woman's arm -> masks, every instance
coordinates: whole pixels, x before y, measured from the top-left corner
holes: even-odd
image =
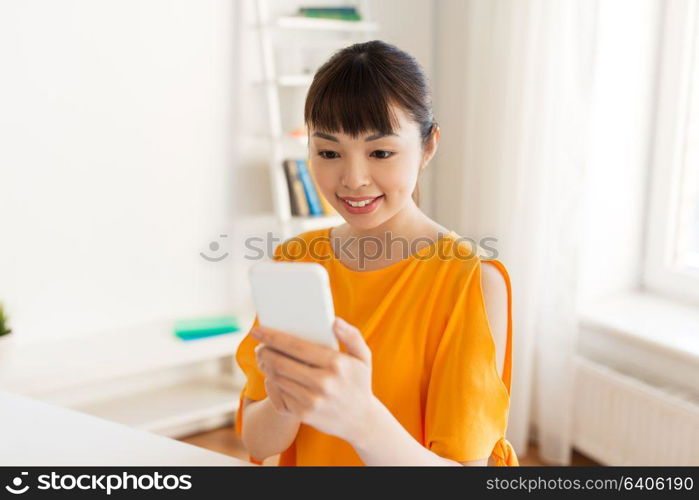
[[[243,406],[244,414],[241,437],[244,445],[252,457],[260,461],[284,451],[292,444],[297,434],[300,424],[300,420],[290,414],[281,414],[275,408],[270,398],[269,397],[256,401],[248,398],[244,398]]]
[[[353,446],[366,465],[398,465],[489,466],[489,458],[460,462],[442,457],[422,446],[395,418],[371,391],[371,352],[357,328],[339,319],[334,326],[335,335],[347,348],[347,352],[341,354],[283,333],[259,327],[252,330],[251,335],[265,345],[258,354],[262,360],[261,370],[267,375],[266,383],[290,397],[286,400],[289,411],[301,421],[322,431],[343,438]],[[481,279],[487,316],[494,331],[502,333],[502,327],[507,328],[507,294],[503,278],[497,270],[488,265],[483,267]]]
[[[356,439],[353,445],[365,464],[372,465],[394,464],[399,465],[444,465],[487,466],[492,464],[491,458],[464,462],[458,462],[439,456],[420,445],[401,425],[384,405],[377,400],[370,414],[369,421],[365,427],[366,432]],[[507,335],[507,290],[505,281],[501,274],[491,263],[483,262],[481,280],[486,311],[493,333],[499,338]]]
[[[439,465],[443,466],[486,465],[486,459],[462,463],[444,458],[425,448],[407,432],[384,405],[371,393],[371,351],[365,343],[358,329],[338,319],[335,324],[335,334],[347,349],[347,353],[340,353],[281,332],[258,327],[251,331],[251,335],[265,345],[258,353],[258,364],[266,376],[266,387],[271,390],[279,390],[289,411],[303,422],[323,432],[340,437],[352,445],[367,465]]]
[[[362,460],[366,465],[431,466],[488,466],[488,459],[460,462],[442,457],[424,447],[401,425],[384,405],[377,399],[372,411],[365,424],[363,433],[354,438],[351,443]]]

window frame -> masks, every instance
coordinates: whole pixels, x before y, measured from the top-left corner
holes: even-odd
[[[692,99],[699,99],[699,78],[692,82],[692,72],[699,76],[699,68],[693,68],[693,62],[699,65],[699,2],[691,0],[673,0],[665,3],[665,12],[659,62],[659,72],[653,152],[649,178],[649,202],[647,215],[646,246],[641,280],[643,289],[685,302],[699,303],[699,272],[679,268],[674,265],[675,245],[678,239],[679,208],[688,137],[689,111]],[[698,118],[695,126],[699,126]]]

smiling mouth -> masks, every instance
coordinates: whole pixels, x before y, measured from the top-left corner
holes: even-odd
[[[353,208],[360,208],[369,205],[380,198],[381,198],[385,195],[381,195],[371,198],[366,198],[359,200],[351,200],[346,198],[338,197],[342,202],[349,206]]]

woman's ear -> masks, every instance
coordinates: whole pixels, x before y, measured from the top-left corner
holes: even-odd
[[[434,122],[433,128],[426,142],[424,147],[422,165],[421,163],[420,171],[424,170],[424,169],[437,151],[439,141],[441,136],[441,132],[438,124]]]

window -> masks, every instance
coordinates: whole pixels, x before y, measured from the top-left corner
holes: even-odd
[[[679,299],[699,302],[699,3],[691,0],[681,0],[666,3],[663,43],[661,51],[654,149],[650,180],[650,202],[648,216],[648,227],[643,282],[646,289]]]
[[[699,272],[699,160],[695,150],[692,155],[687,155],[681,182],[681,190],[679,198],[679,218],[677,240],[675,248],[675,263],[678,268],[687,272],[695,273]],[[698,134],[691,134],[689,139],[693,141],[691,148],[697,150]]]

